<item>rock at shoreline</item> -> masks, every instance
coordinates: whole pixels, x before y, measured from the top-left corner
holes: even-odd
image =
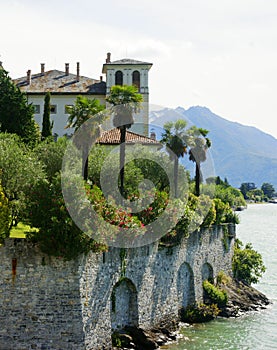
[[[126,327],[120,332],[116,333],[117,338],[121,344],[120,349],[147,350],[152,350],[159,349],[160,346],[167,344],[177,339],[177,334],[173,330],[172,326],[168,327],[154,328],[150,330],[145,330],[141,328],[133,327]],[[113,349],[119,349],[118,347]]]
[[[227,305],[221,308],[220,316],[225,317],[236,317],[240,316],[245,312],[258,310],[266,307],[270,302],[268,298],[262,293],[253,287],[246,284],[240,281],[233,280],[226,285],[221,285],[222,289],[226,290],[228,296],[228,300]]]

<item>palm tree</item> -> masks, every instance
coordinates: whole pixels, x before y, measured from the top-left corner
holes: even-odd
[[[202,128],[198,128],[194,126],[190,128],[189,133],[193,136],[193,140],[191,143],[191,147],[189,151],[189,160],[190,160],[196,163],[195,180],[195,192],[196,196],[200,196],[200,189],[201,175],[200,164],[206,160],[206,155],[207,149],[211,147],[211,142],[207,136],[209,132],[208,130]]]
[[[175,188],[174,191],[176,199],[178,195],[178,174],[179,158],[184,156],[187,152],[187,138],[186,129],[187,123],[184,119],[180,119],[175,122],[169,122],[165,123],[163,127],[165,131],[162,135],[161,143],[165,144],[177,157],[170,157],[174,159],[174,184]]]
[[[92,121],[88,129],[81,132],[85,135],[82,139],[82,145],[79,146],[82,147],[82,166],[84,173],[84,180],[87,181],[88,177],[88,152],[92,137],[98,137],[100,134],[100,130],[99,126],[104,121],[105,115],[101,113],[106,107],[100,104],[99,100],[95,99],[89,99],[85,97],[81,96],[77,96],[76,100],[75,105],[68,107],[69,115],[67,124],[65,128],[75,128],[75,131],[79,129],[87,120],[91,119]]]
[[[123,197],[124,195],[124,173],[125,155],[125,151],[126,129],[131,127],[134,122],[133,115],[134,112],[137,112],[143,99],[142,95],[138,93],[137,87],[133,86],[126,86],[116,85],[111,88],[110,95],[106,98],[107,102],[111,104],[114,112],[114,117],[113,122],[114,126],[120,130],[120,192]]]

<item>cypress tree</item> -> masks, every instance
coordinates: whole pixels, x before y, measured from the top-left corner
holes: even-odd
[[[50,92],[47,92],[44,99],[44,109],[42,126],[41,139],[43,140],[52,135],[53,122],[50,121],[50,112],[51,108],[50,101],[51,97]]]

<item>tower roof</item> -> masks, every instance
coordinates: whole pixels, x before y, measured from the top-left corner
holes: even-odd
[[[152,63],[136,60],[128,58],[125,58],[118,60],[110,62],[111,63],[106,63],[109,64],[113,65],[116,64],[120,64],[120,65],[124,64],[139,65],[152,65]]]
[[[129,58],[124,58],[119,60],[111,61],[110,59],[111,55],[109,52],[107,55],[106,63],[104,64],[103,65],[102,73],[106,73],[107,72],[107,68],[113,66],[113,65],[117,66],[124,65],[134,66],[134,65],[138,66],[140,65],[145,66],[149,69],[151,68],[153,64],[148,62],[142,61],[137,60]]]

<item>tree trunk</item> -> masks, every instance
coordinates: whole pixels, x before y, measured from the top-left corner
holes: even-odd
[[[200,163],[197,163],[196,161],[196,168],[195,183],[195,193],[198,198],[200,194]]]
[[[82,162],[83,176],[85,181],[89,180],[88,179],[88,152],[86,148],[87,147],[84,147],[82,153]]]
[[[126,131],[126,127],[124,124],[120,129],[120,192],[123,197],[124,195],[124,173],[125,155],[125,149]]]
[[[176,155],[176,158],[174,160],[174,193],[176,199],[178,196],[178,158]]]

